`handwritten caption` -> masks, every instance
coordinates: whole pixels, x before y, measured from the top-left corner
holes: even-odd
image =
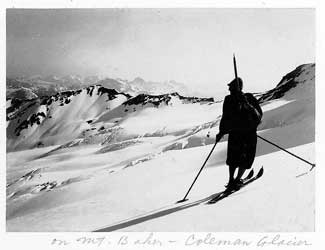
[[[310,246],[313,244],[305,239],[299,238],[296,236],[291,237],[278,234],[272,235],[265,235],[253,240],[249,240],[242,238],[223,239],[217,236],[217,233],[214,234],[210,233],[204,234],[200,233],[191,233],[183,237],[178,237],[174,239],[158,236],[160,234],[150,233],[135,237],[132,235],[112,236],[105,236],[91,237],[87,236],[77,237],[71,240],[72,239],[53,238],[50,244],[54,246],[72,246],[72,245],[104,247],[109,245],[114,246],[142,246],[163,247],[175,245],[188,247],[213,246],[221,246],[225,247],[229,246],[242,247],[267,247],[271,246],[282,247],[302,247]]]

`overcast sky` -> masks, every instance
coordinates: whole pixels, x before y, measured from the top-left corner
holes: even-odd
[[[243,78],[245,91],[259,91],[269,89],[279,82],[282,76],[301,64],[315,62],[315,43],[314,10],[310,9],[82,9],[30,10],[8,9],[7,14],[7,76],[36,75],[55,75],[78,74],[84,76],[97,74],[112,77],[125,78],[131,80],[137,76],[154,81],[174,80],[185,83],[195,89],[204,89],[209,93],[227,90],[226,85],[234,76],[231,54],[236,53],[239,75]]]

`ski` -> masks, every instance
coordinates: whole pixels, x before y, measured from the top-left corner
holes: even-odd
[[[254,173],[253,170],[251,170],[247,177],[243,179],[243,186],[238,189],[226,189],[222,192],[217,195],[217,196],[212,198],[211,200],[206,203],[209,204],[214,204],[219,201],[242,189],[244,187],[258,179],[263,175],[264,171],[263,167],[261,167],[261,168],[257,174],[257,175],[253,177]]]

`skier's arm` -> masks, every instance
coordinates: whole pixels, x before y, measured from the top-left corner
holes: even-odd
[[[229,120],[230,116],[229,111],[229,98],[230,97],[226,96],[223,105],[223,110],[222,117],[220,121],[219,128],[219,133],[222,138],[222,135],[229,133],[230,128],[229,127]]]
[[[250,96],[252,104],[260,114],[260,115],[262,119],[263,113],[263,112],[261,108],[257,99],[251,94],[251,98]]]

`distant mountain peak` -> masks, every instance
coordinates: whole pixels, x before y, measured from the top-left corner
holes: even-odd
[[[136,77],[132,82],[146,83],[145,82],[145,80],[144,79],[140,77]]]
[[[309,64],[303,64],[297,67],[293,70],[282,77],[281,81],[276,85],[276,87],[262,94],[258,101],[262,102],[267,101],[284,97],[284,96],[288,97],[288,92],[295,89],[297,86],[301,86],[307,84],[309,85],[300,93],[296,93],[295,95],[303,95],[307,96],[308,92],[313,94],[312,88],[314,88],[315,76],[315,66],[314,62]]]
[[[23,87],[31,89],[36,94],[39,96],[47,96],[52,95],[58,92],[69,90],[76,90],[83,86],[87,86],[95,84],[100,84],[104,87],[117,90],[119,92],[123,92],[132,95],[143,93],[156,95],[177,92],[186,95],[190,95],[190,91],[185,84],[179,83],[173,80],[162,82],[145,81],[142,77],[137,77],[131,81],[119,78],[92,76],[83,77],[79,75],[69,75],[61,76],[49,75],[44,77],[40,75],[36,75],[32,77],[7,78],[7,90]]]

